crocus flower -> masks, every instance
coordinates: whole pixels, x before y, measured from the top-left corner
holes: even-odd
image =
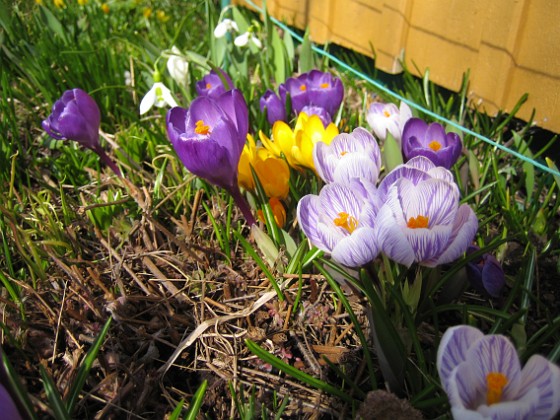
[[[290,96],[293,111],[297,114],[301,113],[305,106],[312,105],[324,109],[330,118],[337,112],[342,102],[344,94],[344,88],[341,80],[331,74],[317,70],[312,71],[287,79],[284,83],[279,86],[279,92],[282,99],[285,102],[288,95]]]
[[[304,113],[310,116],[313,115],[318,116],[321,121],[325,127],[329,125],[332,121],[332,118],[330,114],[323,108],[319,106],[313,105],[307,105],[302,108],[302,109],[300,113]]]
[[[502,289],[505,284],[505,275],[501,265],[497,259],[491,253],[484,253],[483,255],[467,263],[466,267],[468,279],[472,286],[481,293],[495,297],[499,297]],[[467,248],[467,254],[475,252],[480,249],[478,246],[472,245]]]
[[[1,383],[0,385],[0,411],[2,414],[2,418],[13,420],[21,420],[22,418],[11,396],[6,389]]]
[[[331,183],[324,186],[318,195],[306,195],[299,201],[297,209],[297,217],[301,228],[313,245],[331,255],[332,259],[347,267],[358,267],[371,261],[378,255],[379,250],[378,245],[373,234],[374,230],[375,218],[379,204],[375,196],[375,187],[366,181],[354,180],[346,184]]]
[[[374,102],[370,105],[366,115],[366,119],[378,140],[385,140],[389,132],[399,145],[401,144],[402,131],[406,122],[413,116],[410,108],[405,102],[401,102],[399,108],[393,103]]]
[[[454,419],[535,419],[544,420],[553,418],[560,408],[560,368],[539,355],[533,355],[522,369],[515,347],[509,339],[502,335],[485,335],[473,326],[460,325],[448,329],[442,337],[437,354],[437,367],[443,387],[449,398]]]
[[[313,150],[313,155],[315,167],[318,175],[327,183],[333,182],[344,183],[348,182],[353,179],[365,179],[373,184],[377,183],[381,165],[381,156],[378,144],[372,134],[363,128],[359,127],[349,134],[343,133],[336,136],[329,145],[319,141]]]
[[[238,167],[239,177],[238,176],[239,185],[254,192],[255,187],[255,183],[251,169],[252,167],[259,180],[267,197],[284,199],[288,196],[289,190],[289,186],[290,170],[285,160],[274,155],[264,147],[257,147],[252,136],[248,134],[247,141],[242,152]]]
[[[109,157],[101,146],[99,140],[99,131],[101,118],[99,109],[95,101],[84,91],[78,88],[75,88],[64,92],[60,99],[54,103],[51,114],[42,123],[42,127],[50,136],[58,140],[74,140],[84,147],[92,150],[98,154],[103,162],[109,166],[118,176],[122,176],[120,170]]]
[[[269,89],[261,96],[259,103],[261,112],[266,112],[268,121],[272,125],[277,121],[286,121],[286,112],[284,103],[276,93],[273,90]]]
[[[180,50],[176,46],[172,46],[170,55],[167,62],[167,69],[172,78],[180,85],[186,85],[189,66],[189,63],[183,57]]]
[[[474,238],[478,227],[476,215],[467,204],[459,205],[459,194],[457,186],[453,183],[437,178],[422,180],[416,183],[404,177],[396,181],[389,189],[383,205],[378,212],[376,224],[376,237],[382,251],[390,258],[399,263],[409,266],[414,262],[431,267],[453,261],[463,254]]]
[[[459,195],[459,190],[454,180],[453,174],[447,169],[440,166],[436,166],[431,160],[423,156],[416,156],[405,163],[397,166],[382,179],[378,187],[380,199],[384,202],[389,189],[395,182],[404,177],[411,181],[415,186],[421,181],[433,178],[441,179],[446,181],[456,189],[455,195]]]
[[[167,106],[176,108],[177,104],[170,91],[161,81],[161,74],[156,70],[153,75],[154,84],[142,99],[140,105],[140,116],[146,113],[154,106],[161,108]]]
[[[19,397],[16,393],[11,383],[12,378],[10,377],[6,368],[4,358],[6,357],[3,353],[2,347],[0,345],[0,417],[4,419],[15,420],[21,420],[22,418],[21,411],[28,415],[22,402],[17,399]]]
[[[286,211],[281,201],[276,197],[271,197],[269,200],[269,204],[273,213],[275,222],[280,228],[284,227],[287,218]],[[259,220],[264,221],[264,215],[262,210],[258,210],[258,214]]]
[[[462,150],[462,141],[458,134],[453,132],[446,133],[444,127],[437,123],[428,124],[420,118],[412,118],[408,120],[403,129],[402,138],[402,147],[404,156],[407,160],[420,155],[427,157],[435,164],[449,169],[458,159]]]
[[[234,86],[232,81],[228,74],[224,71],[220,69],[213,69],[207,74],[199,81],[195,85],[198,96],[207,96],[217,98],[225,92],[231,90]],[[225,80],[227,86],[223,84]],[[220,72],[221,76],[216,72]]]
[[[300,112],[294,131],[283,121],[277,121],[272,128],[272,139],[268,139],[261,131],[259,134],[264,146],[276,156],[280,157],[284,156],[292,168],[300,170],[304,168],[315,169],[313,158],[313,149],[316,143],[321,142],[329,144],[336,135],[339,134],[337,126],[332,123],[325,127],[317,115],[309,115]]]
[[[193,100],[189,109],[174,107],[167,114],[166,123],[168,136],[181,161],[190,172],[216,185],[224,188],[231,194],[250,225],[254,223],[254,219],[246,202],[239,191],[238,182],[238,165],[248,131],[248,107],[242,94],[237,88],[224,93],[216,98],[202,96]]]
[[[238,32],[239,30],[236,22],[230,19],[226,18],[225,18],[218,24],[214,30],[214,36],[217,38],[221,38],[225,36],[227,32]]]

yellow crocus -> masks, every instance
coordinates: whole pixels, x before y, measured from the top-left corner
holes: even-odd
[[[325,127],[318,116],[314,115],[310,116],[303,112],[298,115],[297,121],[293,131],[287,124],[281,121],[274,123],[272,130],[272,139],[268,139],[261,131],[260,136],[264,146],[272,153],[276,156],[284,155],[290,166],[296,169],[309,168],[315,170],[313,159],[313,148],[316,143],[320,141],[329,144],[335,136],[340,133],[334,122]]]
[[[279,199],[275,197],[269,198],[269,204],[273,213],[276,224],[281,228],[283,228],[287,220],[286,211],[283,205]],[[262,210],[258,210],[257,214],[260,220],[264,222],[264,214]]]
[[[170,18],[171,17],[167,15],[165,11],[161,10],[159,10],[156,12],[156,16],[157,20],[163,23],[167,22]]]
[[[88,1],[89,0],[77,0],[77,1],[80,6],[83,6],[87,5]]]
[[[290,171],[287,163],[281,158],[276,156],[263,147],[257,147],[254,138],[248,134],[246,144],[243,149],[238,167],[238,182],[240,186],[254,192],[255,184],[251,170],[252,166],[267,196],[283,199],[287,197],[289,192],[289,183]]]
[[[54,0],[53,2],[56,7],[59,8],[64,8],[65,6],[64,0]]]
[[[101,9],[105,14],[109,14],[110,10],[110,8],[108,4],[106,3],[102,3],[101,5]]]

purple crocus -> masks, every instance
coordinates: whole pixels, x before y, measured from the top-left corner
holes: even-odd
[[[381,155],[379,147],[375,139],[371,133],[364,128],[358,127],[351,133],[342,133],[338,135],[328,144],[321,142],[316,143],[313,150],[313,157],[317,173],[326,183],[337,182],[342,184],[347,183],[353,179],[364,179],[373,184],[377,183],[381,165]]]
[[[375,234],[381,250],[390,258],[399,263],[409,266],[416,261],[421,265],[432,267],[453,261],[464,253],[476,234],[478,223],[475,213],[467,204],[459,205],[459,191],[455,184],[439,178],[432,178],[420,181],[416,184],[409,179],[403,177],[396,181],[389,189],[377,216]]]
[[[467,263],[466,267],[468,280],[475,289],[484,294],[488,294],[493,297],[499,297],[501,291],[505,284],[505,275],[501,265],[497,259],[491,253],[484,253],[483,255]],[[467,255],[480,250],[479,246],[472,245],[467,248]]]
[[[225,92],[231,90],[234,86],[233,82],[227,73],[224,70],[216,68],[218,69],[213,69],[207,74],[199,81],[197,81],[195,86],[198,96],[208,96],[214,98],[216,98],[221,95]],[[228,86],[224,85],[224,79],[227,85]],[[221,76],[217,73],[219,72]]]
[[[273,90],[269,89],[260,97],[260,108],[261,112],[266,112],[268,121],[272,125],[277,121],[286,121],[286,115],[285,104]]]
[[[366,181],[354,180],[346,184],[331,183],[324,186],[318,195],[306,195],[299,201],[297,209],[297,216],[300,226],[313,245],[331,255],[332,259],[347,267],[358,267],[371,261],[376,257],[379,251],[378,246],[374,238],[373,231],[378,204],[375,195],[375,187]]]
[[[437,123],[428,124],[420,118],[411,118],[406,123],[403,129],[402,138],[402,147],[404,156],[407,160],[420,155],[427,157],[435,164],[449,169],[456,162],[460,155],[462,150],[462,144],[461,139],[457,133],[451,132],[447,133],[442,125]]]
[[[437,354],[437,367],[443,387],[450,401],[452,413],[455,419],[538,419],[546,420],[554,417],[560,408],[560,369],[541,355],[533,355],[522,368],[515,347],[509,339],[502,335],[485,335],[475,327],[460,325],[448,329],[442,337]]]
[[[238,189],[238,166],[241,154],[248,132],[248,107],[242,94],[237,88],[224,93],[218,97],[202,96],[193,100],[189,109],[175,107],[168,111],[166,121],[168,137],[181,161],[190,172],[210,182],[227,190],[233,197],[250,225],[255,222],[248,205]]]
[[[401,102],[399,108],[393,103],[373,102],[369,107],[366,117],[367,121],[377,138],[382,141],[386,139],[388,132],[396,140],[399,145],[401,144],[402,131],[406,122],[412,117],[412,112],[410,108],[405,102]]]
[[[59,140],[72,140],[77,142],[84,147],[92,150],[98,154],[103,162],[109,166],[119,177],[122,174],[116,165],[109,157],[101,146],[99,140],[99,131],[101,118],[99,109],[95,101],[84,91],[78,88],[69,90],[65,91],[59,100],[54,103],[51,114],[42,123],[43,129],[53,138]]]
[[[344,88],[341,80],[329,73],[315,70],[288,79],[282,84],[279,87],[280,98],[285,102],[289,94],[293,111],[298,114],[302,111],[305,106],[312,105],[323,109],[329,116],[329,123],[332,119],[332,116],[336,113],[342,102],[344,94]]]

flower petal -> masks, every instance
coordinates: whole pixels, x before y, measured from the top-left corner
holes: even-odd
[[[348,267],[359,267],[373,260],[379,252],[379,250],[373,234],[373,228],[357,228],[352,234],[345,237],[338,242],[332,251],[332,258],[336,261]]]
[[[532,389],[538,389],[538,403],[534,413],[532,414],[534,419],[549,419],[554,417],[560,409],[560,368],[543,357],[539,355],[533,355],[527,362],[522,371],[522,382],[520,386],[520,391]]]

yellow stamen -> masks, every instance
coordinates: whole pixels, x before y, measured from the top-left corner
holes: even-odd
[[[306,85],[302,85],[299,87],[300,91],[306,91],[307,87],[306,89]]]
[[[490,405],[501,402],[504,387],[507,385],[508,381],[507,377],[503,374],[499,372],[491,372],[486,375],[487,383],[487,395],[486,399],[487,401],[487,405]]]
[[[388,118],[391,117],[391,113],[389,111],[385,110],[383,110],[383,112],[384,116]]]
[[[324,89],[325,89],[330,87],[329,83],[323,83],[319,86]]]
[[[435,140],[432,140],[428,145],[428,147],[434,151],[438,151],[442,146],[441,143]]]
[[[350,233],[352,233],[356,228],[358,224],[358,222],[356,218],[352,216],[345,212],[340,212],[339,214],[338,212],[338,217],[333,220],[333,221],[335,225],[343,228],[349,232]]]
[[[428,226],[428,221],[429,221],[428,217],[422,215],[418,215],[416,218],[412,217],[408,220],[407,227],[412,229],[423,228],[427,228]]]
[[[210,126],[206,125],[205,124],[203,120],[198,120],[196,123],[195,129],[195,133],[205,135],[209,134],[211,131]]]
[[[212,87],[213,86],[209,83],[206,83],[206,89],[211,89]]]

